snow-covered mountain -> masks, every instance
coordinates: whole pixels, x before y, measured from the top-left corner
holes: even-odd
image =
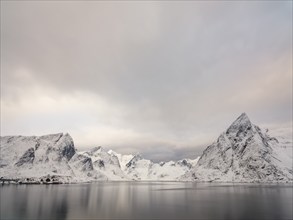
[[[102,173],[107,176],[109,180],[142,180],[146,181],[150,180],[171,181],[177,180],[181,176],[192,169],[196,163],[199,158],[193,160],[189,159],[185,159],[178,161],[174,161],[155,163],[142,157],[140,154],[130,155],[123,155],[116,152],[112,150],[106,151],[103,147],[98,147],[91,150],[78,153],[79,154],[85,155],[91,158],[93,162],[94,168]]]
[[[107,151],[101,147],[96,147],[88,151],[77,152],[72,139],[69,134],[61,134],[44,135],[39,137],[33,136],[29,137],[23,136],[9,136],[1,137],[1,143],[0,148],[1,152],[0,163],[0,180],[5,181],[12,181],[24,183],[46,183],[99,181],[110,180],[114,181],[129,180],[175,180],[193,167],[197,160],[185,159],[177,162],[155,163],[149,160],[143,158],[139,155],[123,155],[111,150]]]
[[[185,159],[177,161],[173,161],[165,162],[155,163],[149,160],[145,159],[139,154],[136,154],[126,165],[125,172],[127,176],[134,180],[151,180],[170,181],[179,180],[180,177],[188,171],[190,171],[194,166],[199,158],[193,160],[189,159]]]
[[[94,169],[100,172],[106,176],[110,180],[128,180],[127,176],[124,173],[121,168],[120,162],[117,156],[108,152],[102,147],[100,146],[101,147],[96,147],[90,150],[91,151],[86,151],[77,153],[88,157],[92,159]]]
[[[282,182],[293,181],[292,160],[292,138],[277,135],[278,139],[272,136],[267,130],[263,131],[257,126],[252,124],[244,112],[227,130],[220,135],[216,142],[207,147],[200,158],[156,163],[144,158],[139,154],[131,155],[123,155],[111,150],[107,151],[101,147],[96,147],[88,151],[77,152],[72,139],[69,134],[54,134],[37,137],[15,136],[7,136],[1,137],[0,154],[0,181],[12,181],[26,183],[47,183],[99,181],[111,180],[116,181],[134,180],[155,181],[208,181],[237,182]]]
[[[29,137],[23,136],[9,136],[1,137],[1,143],[0,148],[1,152],[0,163],[0,177],[3,179],[14,179],[18,181],[25,182],[77,182],[92,179],[107,179],[107,177],[93,168],[92,162],[90,158],[76,153],[73,141],[69,134],[59,134],[47,135],[38,137],[34,136]]]
[[[181,180],[213,181],[234,182],[284,182],[293,180],[292,161],[292,141],[290,147],[287,141],[278,142],[280,141],[274,137],[271,137],[266,131],[262,131],[259,127],[251,123],[247,115],[243,112],[232,124],[229,128],[218,137],[217,141],[212,144],[205,149],[197,164],[190,173],[189,172],[182,176]],[[287,143],[284,146],[283,142]]]

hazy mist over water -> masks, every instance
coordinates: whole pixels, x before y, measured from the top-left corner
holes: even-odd
[[[0,187],[1,201],[1,219],[158,219],[269,219],[292,219],[292,198],[292,184],[233,184],[165,182],[101,182],[99,183],[63,185],[4,185]]]

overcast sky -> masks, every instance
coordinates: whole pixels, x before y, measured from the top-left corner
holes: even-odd
[[[141,152],[145,157],[157,160],[177,159],[183,157],[195,157],[236,119],[242,112],[246,112],[253,123],[266,127],[292,127],[292,1],[252,1],[164,2],[115,2],[47,1],[41,2],[1,1],[1,135],[41,135],[50,133],[67,132],[71,134],[78,150],[101,145],[123,153]]]

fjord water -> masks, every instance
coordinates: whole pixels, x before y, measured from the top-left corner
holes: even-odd
[[[177,182],[98,182],[100,183],[54,185],[4,185],[0,186],[1,205],[1,219],[280,219],[292,219],[293,193],[293,189],[292,184],[233,184]]]

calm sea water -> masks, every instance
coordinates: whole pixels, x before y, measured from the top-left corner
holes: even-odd
[[[284,185],[233,184],[197,183],[161,182],[105,182],[103,183],[80,184],[64,185],[4,185],[0,186],[1,205],[1,219],[202,219],[274,219],[278,220],[285,219],[292,219],[293,193],[293,189],[292,184]]]

